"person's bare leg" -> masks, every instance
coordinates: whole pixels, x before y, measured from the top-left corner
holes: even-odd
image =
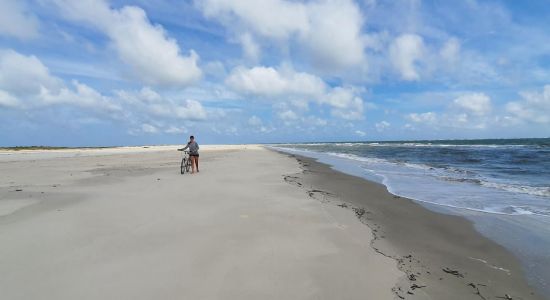
[[[196,157],[194,156],[190,156],[191,162],[191,166],[192,170],[191,174],[194,174],[195,172],[195,161]]]
[[[195,157],[196,171],[199,172],[199,156],[197,156]]]

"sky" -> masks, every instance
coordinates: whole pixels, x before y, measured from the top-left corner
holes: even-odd
[[[550,7],[547,0],[486,0],[441,1],[413,0],[260,0],[134,0],[0,0],[0,146],[33,145],[66,146],[93,146],[181,144],[193,133],[202,144],[443,139],[550,137]]]

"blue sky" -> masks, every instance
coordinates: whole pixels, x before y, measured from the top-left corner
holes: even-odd
[[[278,0],[129,1],[115,0],[37,0],[33,1],[3,0],[0,4],[0,146],[29,145],[100,146],[182,143],[189,134],[195,134],[201,143],[235,143],[422,139],[550,137],[550,30],[550,7],[547,1],[512,1],[332,0],[300,1]]]

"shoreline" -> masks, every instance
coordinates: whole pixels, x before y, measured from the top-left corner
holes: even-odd
[[[424,207],[410,199],[391,194],[384,185],[338,171],[329,166],[314,159],[277,150],[273,151],[296,158],[301,165],[303,171],[286,177],[287,182],[302,187],[312,198],[348,209],[353,209],[360,220],[372,230],[374,237],[370,245],[380,254],[394,259],[399,269],[406,274],[398,283],[393,291],[399,299],[423,299],[430,297],[437,299],[477,299],[508,299],[542,299],[535,289],[527,283],[522,267],[517,257],[495,242],[485,237],[475,229],[472,222],[462,217],[434,211]]]

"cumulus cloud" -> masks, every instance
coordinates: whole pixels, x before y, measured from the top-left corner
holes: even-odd
[[[279,118],[284,121],[294,121],[299,119],[298,115],[293,111],[291,110],[284,110],[286,111],[279,112],[278,115]]]
[[[491,111],[491,100],[488,96],[483,93],[472,93],[470,94],[462,95],[454,100],[453,102],[455,106],[466,111],[475,115],[481,116],[485,115]]]
[[[200,102],[192,99],[180,100],[160,96],[157,92],[148,87],[145,87],[138,91],[131,91],[121,90],[116,92],[117,99],[130,105],[132,105],[132,109],[148,116],[153,117],[159,117],[171,119],[176,119],[194,121],[201,121],[207,119],[207,112]]]
[[[88,108],[96,111],[109,112],[120,112],[121,108],[108,97],[102,95],[91,87],[77,81],[73,81],[69,87],[63,80],[50,74],[49,70],[36,56],[26,56],[12,50],[4,50],[0,52],[0,105],[22,109],[31,109],[44,106],[64,104]]]
[[[356,95],[356,91],[351,88],[337,87],[332,89],[329,93],[319,99],[321,103],[325,103],[333,107],[332,115],[343,119],[350,120],[358,120],[363,119],[364,115],[364,105],[363,101],[360,97]]]
[[[53,0],[68,19],[85,23],[91,25],[109,37],[112,46],[120,58],[130,69],[132,75],[146,84],[159,85],[169,85],[186,86],[196,82],[202,77],[202,72],[197,64],[199,57],[195,51],[191,50],[188,56],[183,55],[176,40],[169,37],[163,27],[157,24],[151,24],[144,10],[134,6],[125,6],[120,9],[111,9],[106,1],[100,0],[84,0],[80,1],[58,0]]]
[[[49,70],[37,57],[24,55],[12,50],[0,50],[0,88],[9,93],[15,96],[25,96],[31,94],[39,94],[42,88],[54,91],[58,91],[63,85],[62,80],[51,75]]]
[[[381,132],[390,127],[391,124],[388,122],[386,121],[382,121],[375,124],[375,127],[378,132]]]
[[[249,118],[248,123],[249,125],[257,127],[255,126],[261,126],[263,122],[262,121],[259,117],[255,116],[253,116]]]
[[[101,118],[107,118],[137,128],[129,132],[136,135],[143,133],[168,133],[175,134],[185,131],[180,122],[201,121],[207,119],[207,112],[200,102],[191,99],[181,100],[164,97],[150,87],[145,87],[137,91],[116,91],[110,95],[103,94],[89,86],[76,80],[67,82],[51,74],[48,68],[35,56],[27,56],[11,50],[1,50],[0,55],[0,108],[23,110],[37,110],[47,107],[68,107],[80,109],[81,113],[97,115]]]
[[[17,99],[5,91],[1,90],[0,91],[0,107],[4,106],[5,107],[15,108],[20,106],[21,104],[18,99]]]
[[[205,1],[196,1],[196,5],[202,10],[205,16],[219,21],[230,28],[238,28],[235,30],[245,30],[263,39],[278,43],[296,42],[306,50],[315,65],[323,69],[340,69],[354,66],[364,61],[365,40],[361,32],[363,20],[359,7],[352,0],[335,1],[327,0],[302,3],[288,0],[267,0],[263,1],[245,0],[241,1],[221,0],[207,0]],[[243,43],[246,52],[247,44]]]
[[[24,40],[37,37],[38,35],[38,28],[39,23],[35,16],[28,12],[23,1],[13,0],[3,0],[0,4],[0,35],[15,37]]]
[[[366,136],[366,132],[360,130],[356,130],[355,133],[357,135],[362,137]]]
[[[418,123],[423,123],[432,124],[436,122],[437,114],[433,112],[427,112],[425,113],[411,113],[406,116],[407,119],[413,122]]]
[[[306,108],[308,102],[312,102],[323,105],[329,105],[332,109],[332,115],[343,119],[354,120],[362,119],[364,111],[364,102],[358,95],[358,90],[350,87],[337,87],[331,88],[320,78],[314,75],[302,72],[295,72],[292,68],[284,67],[280,69],[276,69],[271,67],[255,67],[251,68],[237,67],[230,74],[225,81],[227,85],[237,91],[245,94],[279,100],[287,100],[294,103],[296,107]]]
[[[256,43],[254,39],[250,33],[245,33],[241,35],[239,40],[241,44],[243,49],[244,55],[247,59],[252,61],[255,62],[259,60],[261,54],[259,45]]]
[[[184,127],[170,126],[164,130],[165,133],[174,134],[180,134],[188,132],[186,128]]]
[[[440,55],[444,60],[445,61],[451,64],[453,64],[457,62],[459,58],[460,54],[461,46],[459,40],[456,38],[451,38],[447,40],[443,46],[440,51]]]
[[[425,45],[421,36],[414,34],[404,34],[397,37],[390,46],[389,51],[390,60],[396,70],[398,70],[402,79],[411,81],[421,79],[417,69],[417,64],[423,57]]]
[[[361,28],[363,24],[363,17],[357,5],[352,1],[323,1],[309,4],[310,18],[310,27],[308,32],[303,35],[303,41],[309,50],[316,66],[327,69],[336,69],[353,66],[361,63],[364,59],[365,40],[361,32]]]
[[[240,92],[261,96],[278,96],[286,94],[293,94],[310,96],[322,94],[326,88],[325,83],[319,78],[308,73],[296,72],[290,69],[277,70],[271,67],[255,67],[251,68],[237,67],[230,74],[225,81],[227,85]]]
[[[143,132],[148,133],[157,133],[158,131],[158,129],[154,126],[150,124],[142,124],[141,128]]]
[[[179,105],[175,107],[175,112],[177,117],[182,119],[193,120],[197,121],[206,119],[207,115],[206,111],[200,102],[191,99],[187,99],[183,105]]]
[[[515,118],[521,121],[531,122],[543,124],[550,124],[550,85],[545,85],[542,92],[524,92],[520,93],[522,100],[510,102],[506,104],[506,110]]]

